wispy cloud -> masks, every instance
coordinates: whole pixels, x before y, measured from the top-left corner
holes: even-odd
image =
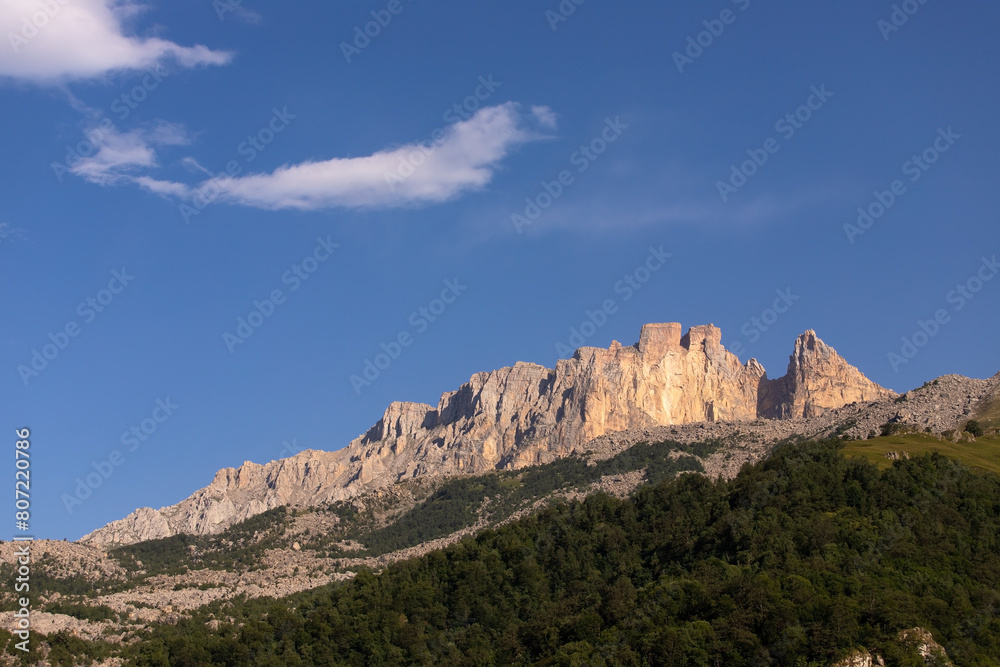
[[[216,0],[213,5],[220,20],[224,21],[232,17],[245,23],[259,25],[262,21],[262,16],[255,11],[243,7],[240,3],[243,0]]]
[[[3,0],[0,4],[0,33],[10,43],[0,48],[0,76],[44,84],[56,84],[77,79],[92,79],[116,72],[149,68],[160,62],[171,61],[183,67],[226,64],[231,58],[231,54],[212,50],[202,45],[184,46],[159,38],[144,38],[126,34],[123,23],[142,9],[134,0],[51,0],[45,3],[34,0]]]
[[[548,107],[535,107],[527,111],[515,102],[481,109],[470,119],[451,125],[441,139],[431,148],[414,143],[379,151],[369,156],[310,161],[280,167],[272,172],[236,177],[217,177],[191,185],[135,174],[136,168],[153,168],[156,162],[153,144],[158,138],[154,133],[115,135],[116,144],[94,156],[92,165],[73,169],[78,175],[100,184],[117,184],[122,176],[154,193],[187,200],[208,200],[270,210],[287,209],[312,210],[335,208],[387,208],[448,201],[466,192],[482,188],[490,182],[503,159],[518,145],[546,138],[555,127],[555,115]],[[415,152],[423,152],[424,161],[404,180],[391,180],[386,177]],[[183,163],[198,164],[188,157]]]
[[[108,131],[93,129],[88,135],[95,138],[96,153],[77,162],[70,167],[70,172],[93,183],[101,185],[112,185],[133,180],[154,191],[153,187],[146,186],[144,181],[153,180],[135,174],[145,169],[157,167],[155,147],[184,145],[190,142],[186,134],[179,125],[161,122],[150,127],[121,132],[113,129]],[[179,190],[166,188],[159,194],[175,194],[183,192],[183,188]]]
[[[698,167],[690,167],[687,175],[675,175],[672,169],[659,169],[652,166],[615,174],[613,168],[589,175],[588,187],[575,190],[544,211],[540,218],[523,230],[530,235],[587,231],[597,234],[618,234],[624,231],[658,227],[686,227],[723,234],[754,231],[807,216],[814,217],[850,201],[841,187],[824,183],[746,193],[738,199],[723,203],[712,189],[710,176],[698,181]],[[516,229],[504,215],[498,218],[507,224],[499,224],[494,205],[477,213],[469,220],[471,228],[476,219],[486,220],[484,239],[493,239],[492,235],[516,233]],[[513,201],[502,208],[524,204],[510,196]]]
[[[4,222],[0,222],[0,243],[13,240],[25,240],[26,238],[24,230]]]

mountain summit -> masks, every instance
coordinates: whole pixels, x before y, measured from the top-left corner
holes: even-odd
[[[178,504],[158,510],[142,508],[85,536],[81,541],[97,546],[133,543],[182,533],[211,534],[272,508],[284,505],[318,506],[412,478],[474,473],[542,464],[585,450],[587,443],[603,434],[637,428],[706,422],[813,417],[854,402],[872,401],[896,395],[868,379],[809,330],[797,338],[786,376],[771,381],[755,358],[744,364],[721,344],[721,330],[712,325],[694,326],[684,334],[680,323],[644,324],[637,344],[625,348],[615,340],[608,349],[583,347],[551,369],[530,362],[474,375],[456,391],[443,393],[437,405],[393,402],[375,425],[344,448],[334,452],[308,451],[262,465],[249,462],[219,471],[211,484]]]

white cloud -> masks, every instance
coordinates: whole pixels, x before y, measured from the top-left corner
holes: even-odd
[[[184,184],[168,181],[159,180],[147,176],[133,177],[134,182],[150,192],[164,196],[183,198],[190,196],[190,189]]]
[[[91,182],[102,185],[110,185],[132,180],[160,194],[181,194],[184,190],[176,188],[159,191],[145,184],[153,179],[133,176],[136,171],[157,167],[155,146],[183,145],[190,142],[180,126],[162,122],[149,128],[139,128],[123,133],[113,129],[92,128],[87,134],[95,150],[94,154],[77,161],[68,168],[70,172]]]
[[[531,109],[533,115],[537,118],[539,123],[544,127],[553,130],[557,127],[557,116],[553,110],[545,106],[533,106]]]
[[[517,145],[544,138],[541,129],[553,129],[555,115],[546,107],[536,107],[525,115],[515,102],[481,109],[471,119],[451,125],[437,142],[427,146],[414,143],[356,158],[337,158],[282,167],[271,173],[251,175],[237,178],[223,177],[213,179],[198,187],[200,194],[222,201],[271,210],[287,208],[306,210],[341,207],[351,208],[404,206],[410,204],[444,202],[466,191],[481,188],[490,182],[501,160]]]
[[[172,61],[184,67],[226,64],[231,58],[231,54],[213,50],[201,45],[188,47],[155,37],[145,38],[126,34],[122,23],[142,9],[132,0],[1,0],[0,5],[0,34],[9,44],[0,46],[0,76],[46,84],[53,84],[75,79],[89,79],[120,71],[143,69],[165,61]]]
[[[92,159],[73,168],[74,173],[103,186],[128,180],[152,192],[194,202],[223,202],[270,210],[287,209],[312,210],[331,208],[385,208],[447,201],[465,192],[482,188],[491,181],[502,160],[518,145],[546,138],[545,131],[555,128],[555,115],[548,107],[534,107],[526,114],[516,102],[481,109],[469,119],[449,126],[435,142],[413,143],[355,158],[337,158],[283,166],[270,173],[252,174],[240,177],[217,176],[194,186],[137,175],[135,171],[157,166],[153,144],[165,145],[169,142],[147,131],[113,135]],[[191,157],[179,161],[190,169],[201,168]]]

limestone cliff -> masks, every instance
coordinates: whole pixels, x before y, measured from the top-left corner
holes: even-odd
[[[320,505],[410,478],[515,468],[545,463],[586,449],[586,443],[606,433],[638,428],[704,422],[749,420],[764,416],[784,419],[816,415],[852,402],[873,400],[894,395],[865,378],[810,331],[798,337],[786,377],[771,382],[756,359],[743,364],[721,344],[721,331],[712,325],[692,327],[685,335],[679,323],[645,324],[635,345],[624,347],[615,341],[608,349],[584,347],[552,369],[528,363],[476,374],[457,390],[443,394],[437,405],[393,402],[374,426],[343,449],[333,452],[310,451],[263,465],[249,463],[220,471],[210,485],[177,505],[159,510],[143,508],[84,537],[82,541],[98,545],[123,544],[182,533],[211,534],[279,505]]]
[[[785,376],[774,381],[766,380],[762,382],[758,410],[760,416],[782,419],[819,416],[828,410],[838,408],[851,403],[877,400],[893,394],[868,379],[856,368],[848,363],[832,348],[819,339],[814,331],[809,330],[797,339]]]

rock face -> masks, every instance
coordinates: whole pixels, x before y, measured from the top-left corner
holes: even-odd
[[[786,377],[769,381],[763,367],[753,359],[744,364],[721,344],[721,330],[711,325],[693,327],[684,335],[680,323],[645,324],[637,344],[625,348],[615,341],[608,349],[584,347],[552,369],[528,363],[477,374],[459,389],[442,395],[437,405],[393,402],[374,426],[343,449],[333,452],[310,451],[263,465],[246,462],[240,468],[219,470],[211,484],[177,505],[159,510],[143,508],[84,537],[81,541],[97,545],[125,544],[182,533],[212,534],[266,510],[283,505],[320,505],[411,478],[516,468],[545,463],[586,449],[586,443],[609,432],[688,423],[753,420],[760,416],[783,419],[813,416],[855,401],[870,401],[895,395],[864,377],[810,330],[797,339]]]
[[[819,416],[829,410],[854,402],[863,402],[880,399],[892,394],[869,380],[856,368],[847,363],[834,349],[819,339],[814,331],[809,330],[797,339],[785,376],[776,380],[762,382],[758,411],[761,416],[782,419]]]
[[[925,665],[931,666],[950,667],[954,665],[947,654],[943,646],[936,642],[933,636],[928,630],[919,627],[902,631],[899,635],[899,640],[902,644],[914,647],[924,661]]]
[[[924,629],[919,627],[899,632],[898,641],[902,646],[914,648],[927,667],[937,666],[944,667],[950,667],[954,665],[941,645],[935,641],[931,633]],[[885,665],[885,661],[879,654],[865,650],[857,650],[834,664],[833,667],[876,667]]]
[[[882,657],[865,650],[859,650],[852,653],[843,659],[835,663],[832,667],[880,667],[886,665]]]

